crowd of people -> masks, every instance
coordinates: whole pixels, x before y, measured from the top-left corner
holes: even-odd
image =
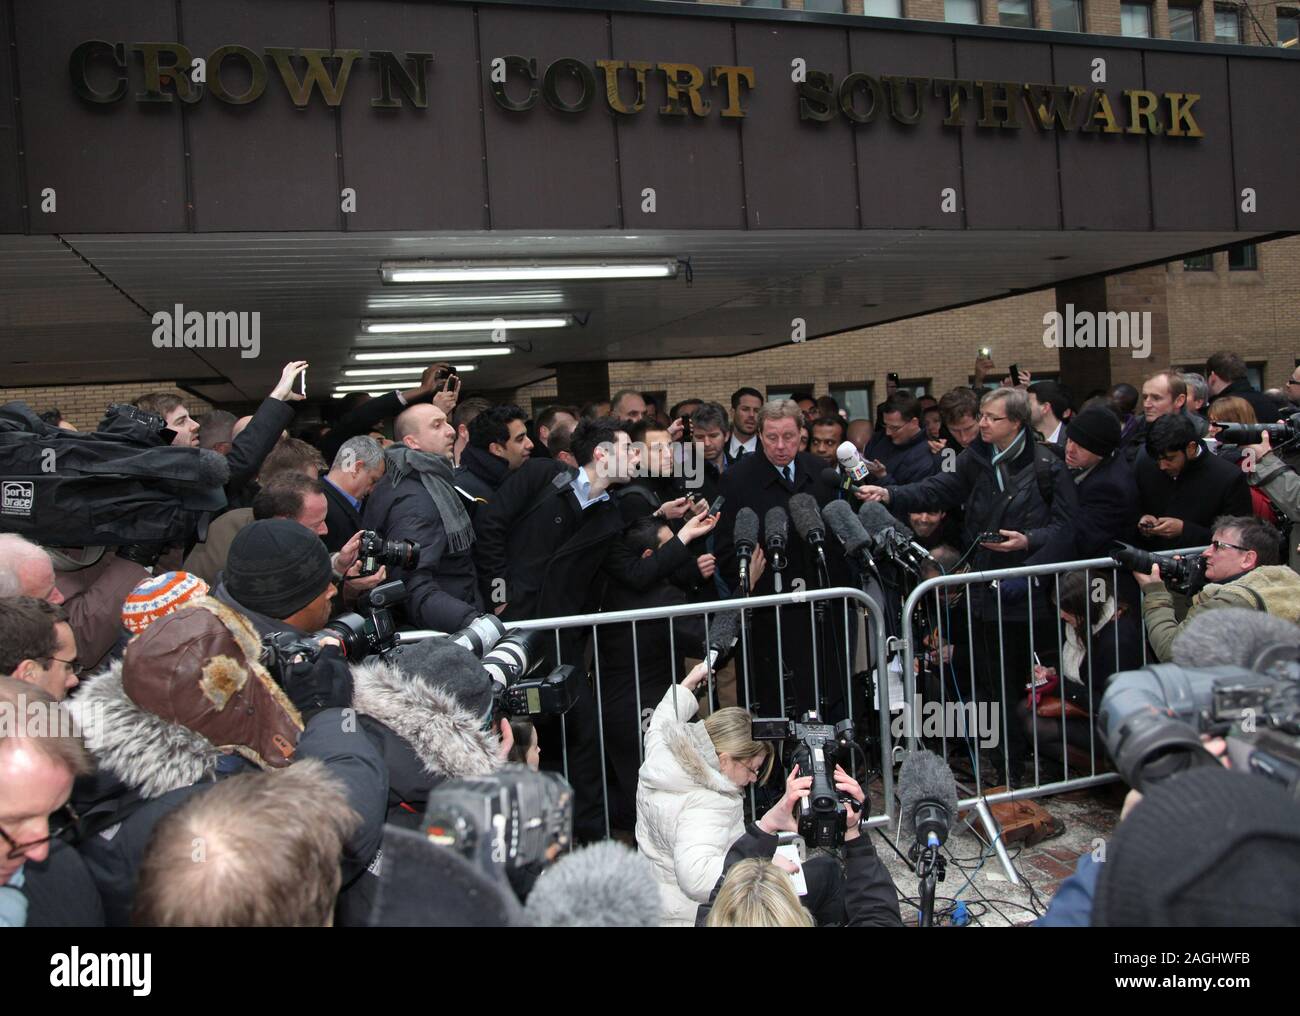
[[[831,396],[769,399],[756,387],[740,387],[727,404],[690,398],[668,408],[632,389],[584,406],[551,405],[536,413],[467,396],[447,364],[430,365],[416,386],[379,396],[348,396],[329,423],[297,424],[295,381],[307,364],[293,361],[251,417],[214,410],[194,417],[176,394],[146,393],[100,425],[109,434],[129,416],[147,448],[216,465],[225,506],[163,541],[134,536],[108,547],[0,533],[0,708],[71,716],[76,731],[0,732],[0,924],[372,924],[390,837],[419,827],[430,792],[445,781],[487,775],[508,764],[566,770],[573,789],[573,839],[595,844],[611,830],[639,848],[669,924],[902,924],[893,884],[856,822],[866,799],[856,775],[838,770],[835,784],[850,804],[851,828],[821,904],[791,894],[769,860],[809,782],[752,733],[753,717],[814,713],[831,722],[866,711],[871,699],[852,679],[858,632],[845,614],[792,605],[752,610],[746,649],[710,668],[705,606],[740,596],[864,583],[861,563],[807,532],[802,504],[881,502],[942,571],[1107,558],[1118,541],[1152,552],[1204,546],[1204,586],[1190,597],[1165,585],[1158,564],[1095,587],[1073,574],[1050,590],[1024,578],[966,588],[975,622],[967,645],[933,647],[941,660],[969,653],[983,694],[996,702],[1034,681],[1039,691],[1020,706],[1002,779],[1017,784],[1036,724],[1058,745],[1061,710],[1088,711],[1113,673],[1140,665],[1144,639],[1161,661],[1197,615],[1237,606],[1300,622],[1300,548],[1289,524],[1300,515],[1296,446],[1216,441],[1224,423],[1270,423],[1300,414],[1300,368],[1283,393],[1253,391],[1239,355],[1210,356],[1204,376],[1167,370],[1079,398],[1064,385],[1023,374],[996,382],[991,361],[977,361],[975,386],[923,397],[892,386],[873,419],[850,419]],[[403,628],[453,634],[491,617],[504,623],[697,603],[701,613],[601,627],[562,626],[538,648],[542,672],[568,666],[579,672],[565,717],[504,715],[493,678],[464,644],[430,637],[386,655],[351,659],[325,626],[397,580],[405,591],[395,615]],[[5,424],[57,449],[78,438],[59,414],[8,406]],[[743,793],[775,775],[760,820],[744,825]],[[411,550],[365,568],[363,533]],[[319,653],[267,651],[283,640],[316,640]],[[749,509],[763,524],[746,539],[736,518]],[[185,863],[193,843],[221,863]],[[796,524],[778,535],[776,509]]]

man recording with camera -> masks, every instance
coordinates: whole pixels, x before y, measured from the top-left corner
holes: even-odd
[[[1288,567],[1280,565],[1279,535],[1271,526],[1250,516],[1225,516],[1215,519],[1212,540],[1204,553],[1206,586],[1192,597],[1191,607],[1181,621],[1177,618],[1173,597],[1161,576],[1159,564],[1153,565],[1149,575],[1135,570],[1133,575],[1144,593],[1143,614],[1149,640],[1159,661],[1171,660],[1174,637],[1204,611],[1224,607],[1237,607],[1266,612],[1293,622],[1300,620],[1300,577]]]

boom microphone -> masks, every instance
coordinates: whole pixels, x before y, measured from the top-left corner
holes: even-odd
[[[764,547],[768,562],[774,571],[783,571],[788,563],[787,555],[789,518],[785,509],[778,505],[769,509],[764,516]]]
[[[851,478],[854,483],[859,484],[867,482],[871,474],[865,462],[860,456],[856,447],[852,442],[844,441],[837,447],[836,456],[845,474]]]
[[[942,758],[927,750],[911,751],[900,769],[898,787],[903,837],[913,839],[918,845],[936,847],[945,842],[958,811],[958,797],[954,775]]]
[[[662,903],[652,866],[644,856],[615,841],[593,843],[566,856],[541,874],[528,896],[524,911],[535,927],[657,927],[661,918]]]

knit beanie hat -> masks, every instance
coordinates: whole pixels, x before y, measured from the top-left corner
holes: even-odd
[[[1280,786],[1263,775],[1232,771],[1213,765],[1193,768],[1155,785],[1117,829],[1101,867],[1092,912],[1093,926],[1295,926],[1300,923],[1300,805]]]
[[[281,619],[287,618],[317,598],[325,589],[332,577],[330,557],[319,537],[297,522],[286,519],[268,519],[253,522],[239,531],[231,544],[223,575],[225,587],[237,604],[272,618]]]
[[[147,578],[134,588],[124,602],[122,610],[122,624],[134,635],[140,634],[154,621],[208,594],[210,586],[201,578],[185,571],[171,571]]]
[[[1095,406],[1084,410],[1071,418],[1066,427],[1066,437],[1088,451],[1103,457],[1110,454],[1119,446],[1121,438],[1121,425],[1113,411],[1100,406]]]
[[[403,646],[401,652],[394,661],[398,669],[409,677],[440,688],[455,698],[460,706],[485,722],[490,716],[494,700],[495,682],[472,652],[444,638],[428,638],[419,642]]]

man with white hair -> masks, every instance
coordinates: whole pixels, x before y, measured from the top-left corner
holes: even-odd
[[[332,553],[340,550],[357,531],[363,528],[362,515],[365,499],[384,474],[385,466],[383,449],[375,439],[368,436],[361,435],[348,438],[341,446],[329,470],[321,474],[327,505],[326,525],[329,531],[321,539]]]
[[[55,585],[54,569],[47,553],[39,546],[16,534],[0,534],[0,597],[29,596],[57,605],[64,602],[64,598]]]

